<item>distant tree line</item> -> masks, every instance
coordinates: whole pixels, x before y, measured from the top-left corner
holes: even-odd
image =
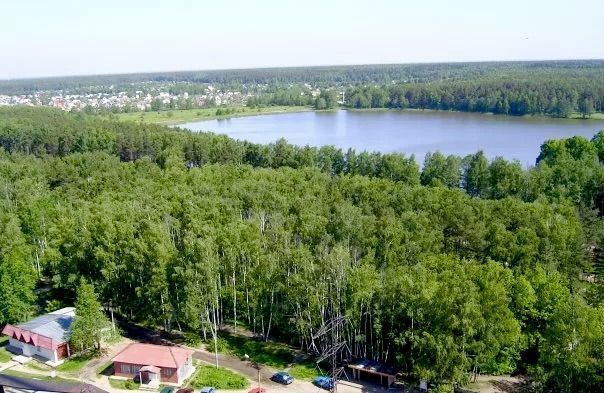
[[[70,302],[78,292],[78,302],[98,296],[104,307],[132,321],[195,332],[210,339],[226,320],[244,322],[263,339],[281,338],[306,350],[323,321],[345,315],[351,323],[337,333],[348,340],[353,355],[373,358],[397,366],[406,374],[442,385],[467,382],[472,372],[489,373],[521,372],[530,376],[541,391],[602,391],[604,378],[604,292],[601,252],[604,241],[604,131],[590,140],[578,137],[544,142],[534,168],[524,169],[516,162],[486,158],[481,152],[462,158],[434,153],[427,156],[422,168],[406,155],[358,152],[330,148],[295,147],[282,140],[270,145],[250,144],[211,134],[187,132],[154,125],[115,122],[50,110],[0,107],[0,322],[18,322],[35,313],[38,302]],[[47,287],[45,291],[34,291],[40,282]]]
[[[520,75],[529,78],[547,75],[562,79],[578,76],[601,78],[604,60],[576,60],[569,61],[486,62],[366,65],[277,68],[146,73],[43,78],[0,81],[0,94],[25,94],[37,91],[64,90],[76,93],[105,92],[113,86],[113,91],[130,91],[148,86],[156,86],[165,85],[174,93],[188,92],[192,94],[200,92],[199,86],[210,84],[227,88],[255,91],[255,85],[268,85],[274,88],[284,88],[294,84],[301,85],[308,83],[324,88],[339,86],[387,84],[396,83],[428,83],[447,80],[470,80],[485,77],[504,76],[512,80]]]
[[[347,92],[346,106],[353,108],[405,108],[462,111],[516,115],[548,115],[556,117],[568,117],[574,112],[578,112],[584,117],[588,117],[594,112],[604,112],[604,72],[599,77],[563,79],[552,78],[547,75],[535,76],[528,79],[486,78],[464,81],[446,81],[428,84],[405,84],[387,85],[380,87],[356,87]]]

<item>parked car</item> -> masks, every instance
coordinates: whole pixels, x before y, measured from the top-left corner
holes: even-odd
[[[266,393],[266,389],[261,387],[255,387],[257,388],[252,388],[252,389],[247,392],[249,393]]]
[[[160,393],[173,393],[175,389],[172,387],[166,387],[168,386],[164,387],[160,390]]]
[[[216,389],[213,387],[203,387],[200,392],[201,393],[216,393]]]
[[[275,382],[285,385],[289,385],[293,382],[294,378],[286,372],[281,371],[283,372],[278,372],[273,375],[270,379]]]
[[[317,386],[326,390],[330,390],[333,389],[334,385],[333,379],[329,377],[325,376],[320,376],[315,378],[313,382]]]
[[[192,388],[186,387],[188,388],[182,388],[177,390],[176,393],[194,393],[194,390]]]

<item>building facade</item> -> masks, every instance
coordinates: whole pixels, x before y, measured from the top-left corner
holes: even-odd
[[[178,347],[138,343],[134,343],[129,345],[122,351],[114,357],[113,361],[114,375],[120,377],[140,379],[141,383],[152,383],[156,382],[166,383],[170,383],[179,385],[193,373],[194,369],[192,359],[194,351],[187,349]]]

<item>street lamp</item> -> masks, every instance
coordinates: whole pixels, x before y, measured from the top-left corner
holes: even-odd
[[[257,393],[261,393],[262,389],[261,388],[260,375],[260,371],[262,367],[261,364],[252,360],[251,359],[249,355],[245,354],[244,353],[244,358],[251,363],[251,367],[255,368],[257,371],[258,384],[259,392]]]

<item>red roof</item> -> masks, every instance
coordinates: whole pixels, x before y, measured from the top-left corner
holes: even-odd
[[[187,362],[188,358],[192,356],[195,351],[178,347],[138,343],[132,343],[113,358],[113,362],[118,362],[139,365],[149,365],[164,368],[178,368]]]
[[[53,350],[59,347],[63,342],[58,341],[48,337],[36,333],[30,332],[19,327],[8,324],[2,329],[2,334],[10,337],[22,342],[35,346],[39,346],[44,348]]]

